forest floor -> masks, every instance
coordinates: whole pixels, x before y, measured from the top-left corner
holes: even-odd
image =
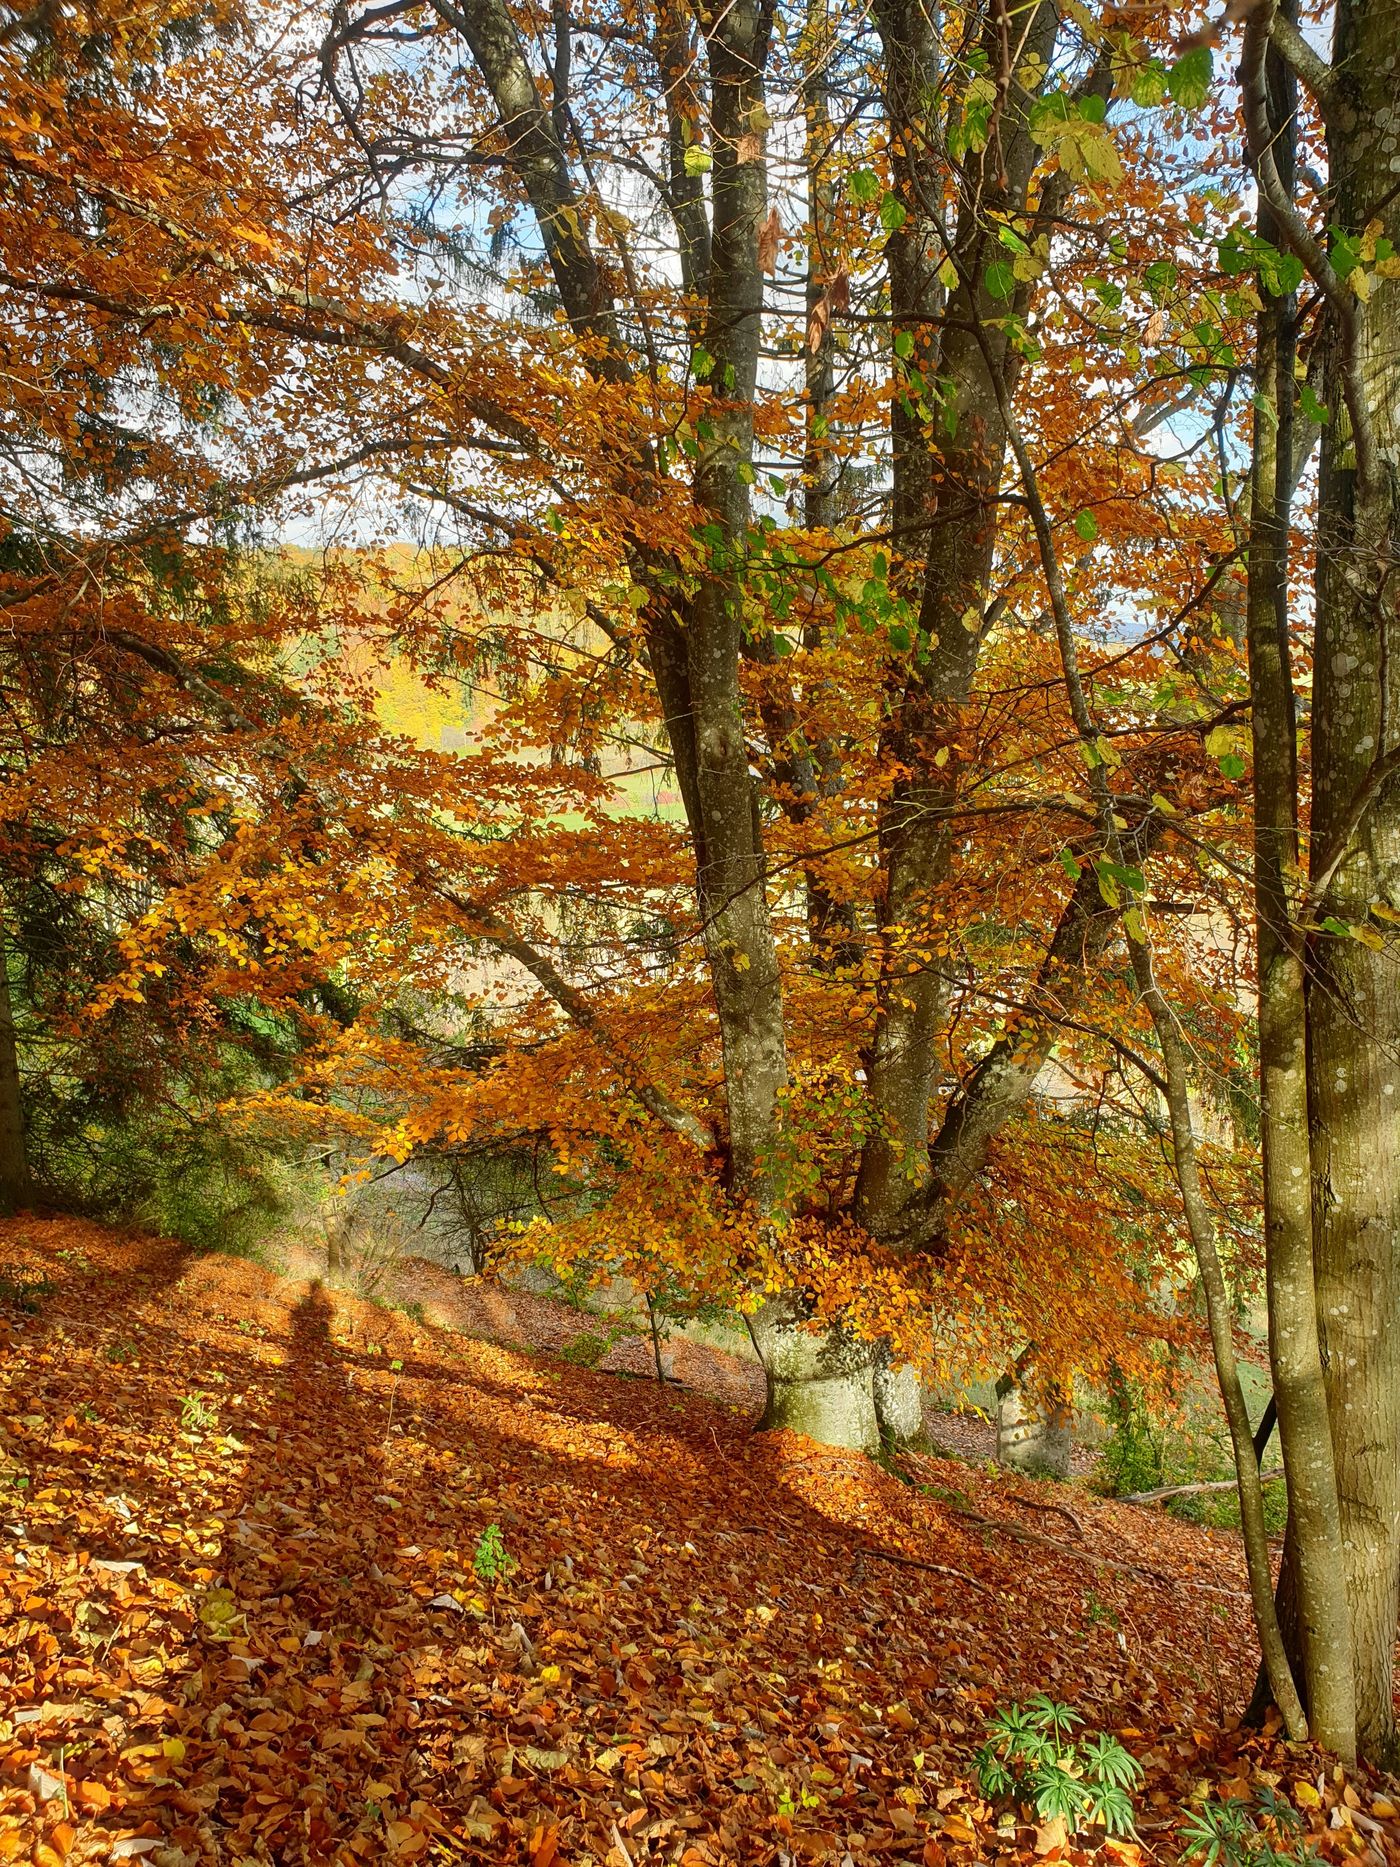
[[[1325,1770],[1317,1754],[1234,1725],[1251,1673],[1251,1634],[1237,1539],[1149,1512],[949,1460],[909,1455],[897,1471],[787,1435],[753,1436],[753,1405],[574,1365],[544,1344],[511,1349],[241,1262],[69,1220],[0,1223],[0,1861],[298,1862],[467,1861],[565,1867],[740,1863],[997,1867],[1077,1850],[979,1798],[971,1764],[990,1710],[1043,1690],[1119,1736],[1146,1767],[1134,1838],[1101,1849],[1107,1867],[1177,1859],[1184,1801],[1277,1788],[1329,1862],[1400,1860],[1400,1819],[1379,1782]],[[480,1551],[495,1525],[509,1572],[492,1581]]]

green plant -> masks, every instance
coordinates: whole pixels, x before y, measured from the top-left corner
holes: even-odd
[[[1113,1496],[1126,1496],[1163,1485],[1165,1466],[1162,1439],[1154,1433],[1140,1387],[1114,1368],[1109,1377],[1105,1413],[1111,1430],[1100,1457],[1099,1474],[1104,1488]]]
[[[184,1397],[181,1403],[181,1422],[188,1431],[207,1431],[216,1424],[217,1414],[206,1404],[211,1397],[204,1393],[197,1391]]]
[[[1113,1736],[1102,1733],[1076,1740],[1074,1730],[1084,1722],[1078,1713],[1042,1694],[996,1711],[986,1722],[987,1740],[974,1760],[980,1789],[988,1800],[1018,1803],[1034,1811],[1042,1822],[1061,1819],[1068,1833],[1099,1826],[1110,1836],[1133,1833],[1132,1792],[1142,1780],[1142,1766]]]
[[[1257,1809],[1241,1799],[1202,1802],[1185,1806],[1181,1832],[1183,1858],[1199,1862],[1201,1867],[1309,1867],[1316,1867],[1320,1857],[1310,1845],[1296,1841],[1303,1828],[1303,1819],[1296,1808],[1267,1784],[1257,1789]]]
[[[124,1340],[108,1344],[104,1357],[111,1363],[122,1365],[138,1360],[139,1351],[136,1345],[129,1341]]]
[[[43,1299],[56,1293],[58,1286],[49,1280],[26,1278],[22,1273],[9,1267],[0,1267],[0,1301],[8,1302],[28,1314],[36,1314]]]
[[[620,1338],[622,1332],[610,1330],[604,1335],[585,1330],[562,1347],[559,1352],[562,1358],[577,1366],[588,1368],[595,1368]]]
[[[503,1534],[498,1524],[493,1523],[487,1526],[477,1544],[473,1558],[473,1570],[478,1579],[491,1586],[507,1578],[518,1566],[518,1562],[506,1549]]]
[[[1120,1631],[1121,1627],[1120,1617],[1111,1604],[1106,1604],[1091,1590],[1085,1597],[1085,1615],[1091,1625],[1106,1625],[1116,1632]]]

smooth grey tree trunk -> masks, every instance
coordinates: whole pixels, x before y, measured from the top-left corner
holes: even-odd
[[[935,925],[953,854],[949,815],[958,795],[957,728],[981,654],[982,630],[966,624],[986,609],[1000,521],[999,490],[1007,440],[998,387],[1017,367],[983,278],[993,215],[1023,211],[1040,154],[1026,127],[1032,99],[1019,78],[1040,89],[1052,60],[1060,16],[1050,0],[1036,0],[1018,34],[1018,61],[1006,94],[999,128],[1000,172],[994,176],[974,157],[959,175],[958,255],[961,279],[950,299],[936,366],[942,392],[956,412],[956,431],[932,451],[911,420],[894,421],[894,510],[905,535],[895,541],[903,593],[914,597],[928,658],[893,691],[881,740],[881,759],[902,771],[880,816],[882,956],[877,1019],[866,1067],[874,1121],[859,1164],[855,1216],[879,1239],[912,1247],[919,1241],[931,1172],[928,1156],[930,1110],[939,1075],[937,1040],[948,1008],[944,970],[908,961],[907,930]],[[890,0],[876,11],[884,44],[887,98],[908,115],[897,125],[895,181],[906,192],[909,218],[892,238],[889,257],[893,324],[914,339],[913,361],[932,369],[930,325],[945,308],[935,269],[918,249],[942,216],[942,183],[929,174],[919,122],[932,52],[918,9]],[[988,19],[986,49],[994,68],[1000,59],[997,21]],[[914,539],[927,533],[920,570],[912,569]]]
[[[1297,915],[1306,884],[1299,859],[1297,720],[1290,659],[1289,518],[1293,481],[1294,301],[1266,295],[1256,330],[1255,397],[1246,614],[1252,716],[1258,1031],[1263,1185],[1271,1369],[1291,1517],[1290,1563],[1299,1611],[1279,1616],[1313,1737],[1346,1758],[1356,1754],[1356,1714],[1351,1637],[1337,1483],[1318,1329],[1308,1122],[1304,936]],[[1247,24],[1243,70],[1251,138],[1268,137],[1282,186],[1291,199],[1295,161],[1296,86],[1277,54],[1267,49],[1270,12],[1265,7]],[[1277,246],[1284,238],[1274,214],[1264,200],[1259,215],[1259,235]]]
[[[1372,913],[1400,910],[1400,645],[1396,608],[1400,597],[1400,282],[1380,278],[1352,325],[1333,332],[1320,484],[1313,731],[1312,880],[1318,920],[1356,929],[1362,938],[1320,933],[1312,941],[1308,983],[1308,1062],[1314,1230],[1322,1351],[1337,1472],[1354,1654],[1359,1745],[1368,1759],[1391,1768],[1397,1760],[1392,1657],[1400,1598],[1400,952],[1392,925]],[[1343,0],[1337,9],[1333,67],[1338,92],[1329,116],[1328,155],[1336,192],[1329,217],[1359,236],[1371,221],[1400,244],[1393,161],[1400,146],[1400,17],[1388,0]]]
[[[22,1101],[17,1035],[9,974],[9,949],[0,926],[0,1213],[12,1214],[30,1204],[33,1196]]]
[[[803,1311],[794,1298],[769,1300],[750,1321],[750,1329],[766,1375],[767,1399],[759,1430],[792,1430],[829,1445],[873,1453],[879,1448],[880,1435],[873,1390],[873,1351],[870,1343],[854,1340],[835,1330],[813,1330],[803,1326]]]
[[[1060,1394],[1040,1395],[1018,1375],[1010,1374],[998,1384],[997,1427],[997,1459],[1000,1464],[1031,1476],[1068,1480],[1072,1474],[1073,1416],[1067,1400]]]
[[[885,1445],[906,1446],[920,1440],[924,1434],[923,1389],[918,1369],[911,1364],[895,1362],[886,1344],[879,1344],[876,1349],[873,1361],[873,1396],[878,1427],[882,1441]]]

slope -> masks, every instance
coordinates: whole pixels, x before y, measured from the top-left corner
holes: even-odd
[[[931,1459],[910,1459],[904,1477],[790,1437],[754,1438],[745,1411],[453,1334],[230,1258],[190,1258],[169,1244],[70,1221],[21,1219],[0,1225],[3,1537],[0,1547],[0,1859],[191,1863],[415,1860],[575,1863],[1005,1862],[1034,1851],[1037,1835],[979,1800],[970,1767],[988,1710],[1043,1689],[1122,1737],[1148,1767],[1136,1841],[1115,1844],[1118,1860],[1173,1856],[1178,1804],[1194,1787],[1283,1781],[1330,1858],[1392,1858],[1392,1806],[1267,1739],[1220,1728],[1246,1687],[1251,1648],[1238,1552],[1231,1537]],[[491,1577],[495,1525],[507,1572]]]

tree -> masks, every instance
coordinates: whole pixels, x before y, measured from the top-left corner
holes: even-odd
[[[869,1022],[868,1054],[851,1060],[863,1128],[849,1210],[858,1230],[917,1278],[946,1253],[948,1220],[1000,1126],[1023,1110],[1067,1007],[1065,974],[1103,946],[1074,935],[1087,918],[1082,896],[1067,904],[1034,1009],[1014,1038],[951,1097],[945,1131],[928,1135],[945,1028],[960,997],[953,965],[968,793],[983,782],[966,735],[986,645],[1024,590],[1026,532],[999,492],[1007,438],[994,380],[1013,388],[1032,341],[1026,324],[1057,239],[1057,290],[1092,264],[1061,228],[1070,195],[1095,226],[1122,165],[1104,125],[1106,102],[1154,66],[1147,48],[1089,26],[1064,35],[1054,7],[1036,6],[1015,36],[994,8],[948,45],[890,10],[872,46],[860,27],[803,22],[797,68],[777,57],[773,14],[758,8],[621,25],[607,16],[555,19],[552,47],[534,44],[529,23],[486,3],[436,8],[411,96],[394,75],[391,50],[423,30],[408,8],[337,16],[325,46],[327,85],[386,201],[418,174],[470,194],[483,158],[502,179],[489,214],[502,247],[523,203],[540,246],[500,288],[558,308],[558,322],[536,337],[518,295],[501,332],[518,354],[552,353],[551,395],[577,397],[578,414],[550,421],[551,494],[544,510],[487,504],[467,430],[413,482],[422,495],[475,527],[481,551],[495,531],[554,589],[570,584],[622,663],[651,682],[695,862],[696,905],[722,1053],[721,1108],[702,1114],[634,1068],[627,1083],[663,1127],[714,1163],[725,1203],[749,1214],[769,1285],[794,1227],[812,1216],[787,1170],[799,1070],[792,996],[806,968],[831,970],[819,936],[794,949],[776,871],[789,859],[806,880],[809,930],[831,921],[809,903],[838,893],[834,807],[872,813],[876,861],[845,881],[846,984]],[[863,1445],[876,1432],[869,1351],[847,1331],[811,1333],[812,1282],[779,1281],[753,1325],[770,1371],[770,1419]],[[801,109],[809,186],[799,212],[826,276],[807,258],[798,320],[782,314],[784,205],[771,194],[774,106]],[[871,60],[880,72],[879,131],[840,199],[822,179],[823,84],[860,85]],[[823,475],[839,483],[868,450],[879,375],[893,370],[888,518],[873,533],[842,524]],[[605,1034],[595,1003],[459,890],[464,923],[520,962],[594,1042]],[[435,87],[460,83],[433,59],[461,45],[470,54],[476,146],[469,158],[439,128]],[[788,538],[758,496],[766,469],[805,460],[804,527]],[[864,697],[864,718],[839,730],[827,666]],[[780,399],[785,357],[803,396],[799,447]],[[864,669],[842,643],[854,624],[879,631]],[[849,360],[839,393],[825,374],[838,328]],[[830,568],[859,550],[860,597]],[[591,439],[608,422],[602,453],[572,451],[569,426]],[[1154,385],[1139,419],[1149,432],[1165,397]],[[857,749],[873,707],[876,757]],[[766,362],[765,305],[779,338]],[[886,250],[869,248],[872,207]],[[1134,835],[1157,837],[1149,808]],[[798,605],[800,636],[781,626]]]
[[[1370,112],[1391,107],[1375,71],[1397,52],[1395,21],[1377,6],[1345,4],[1336,8],[1331,66],[1310,47],[1286,10],[1262,5],[1247,22],[1242,77],[1246,123],[1261,196],[1260,234],[1288,256],[1316,293],[1314,343],[1324,361],[1311,667],[1309,861],[1299,861],[1300,792],[1292,744],[1300,709],[1294,686],[1288,546],[1295,357],[1301,315],[1288,291],[1275,291],[1261,313],[1256,365],[1263,402],[1254,437],[1254,521],[1249,564],[1250,651],[1256,773],[1256,848],[1266,1215],[1269,1233],[1271,1344],[1291,1518],[1280,1600],[1318,1737],[1334,1749],[1393,1763],[1396,1743],[1392,1693],[1394,1626],[1400,1604],[1399,1369],[1392,1350],[1397,1294],[1394,1242],[1400,1194],[1381,1135],[1392,1127],[1398,1005],[1393,924],[1400,831],[1400,755],[1392,745],[1395,509],[1391,367],[1397,316],[1391,189]],[[1296,203],[1295,84],[1301,83],[1320,122],[1328,174],[1326,239]]]
[[[124,628],[90,624],[82,666],[101,691],[142,693],[146,736],[178,720],[182,757],[160,766],[170,797],[219,769],[239,774],[206,842],[162,873],[120,932],[125,965],[98,1002],[136,1005],[171,975],[191,1016],[242,991],[297,1026],[305,1061],[280,1117],[338,1125],[370,1154],[547,1140],[561,1182],[559,1249],[682,1272],[690,1288],[748,1306],[770,1373],[769,1419],[868,1446],[896,1364],[949,1334],[1004,1367],[1033,1339],[1049,1379],[1106,1369],[1171,1331],[1153,1294],[1180,1274],[1180,1225],[1149,1226],[1164,1191],[1151,1029],[1131,985],[1122,928],[1147,886],[1237,912],[1230,871],[1201,849],[1237,836],[1238,779],[1213,748],[1235,715],[1185,631],[1226,533],[1207,496],[1216,467],[1196,442],[1164,464],[1151,441],[1230,367],[1201,327],[1199,268],[1160,261],[1163,245],[1216,260],[1201,201],[1173,198],[1171,139],[1112,134],[1109,109],[1201,88],[1139,37],[1038,4],[1016,28],[995,5],[934,31],[921,14],[768,13],[552,16],[548,44],[531,16],[481,1],[335,13],[313,61],[252,15],[226,20],[223,54],[163,67],[159,139],[119,90],[75,91],[36,61],[15,111],[6,291],[65,396],[24,412],[56,451],[99,422],[87,361],[149,373],[198,416],[150,464],[164,549],[200,540],[211,582],[234,566],[209,540],[234,514],[272,526],[373,483],[362,542],[418,526],[422,552],[339,554],[301,612],[277,565],[271,603],[228,602],[213,635],[153,597],[141,518],[110,496],[52,531],[85,540],[16,595],[44,652],[122,576]],[[1068,599],[1102,731],[1083,745],[1048,629],[1037,538],[1005,469],[1013,411],[1067,531],[1095,567]],[[1203,1058],[1226,1070],[1241,1027],[1222,984],[1230,966],[1181,920],[1156,942]],[[475,692],[477,741],[457,756],[383,729],[388,660],[432,693]],[[401,993],[454,995],[491,1030],[480,1051],[424,1040],[381,1012]],[[123,848],[152,775],[126,738],[122,802],[73,796],[88,848]],[[678,813],[646,816],[622,803],[648,763],[674,774]],[[1077,1087],[1058,1113],[1033,1093],[1051,1056]],[[343,1023],[314,1000],[329,979],[374,1010]],[[1162,627],[1125,642],[1120,618],[1151,607]],[[72,783],[72,755],[44,765],[51,799]],[[38,138],[18,104],[39,107],[62,133]],[[1082,794],[1095,759],[1113,809]],[[1135,336],[1158,326],[1148,372]]]

